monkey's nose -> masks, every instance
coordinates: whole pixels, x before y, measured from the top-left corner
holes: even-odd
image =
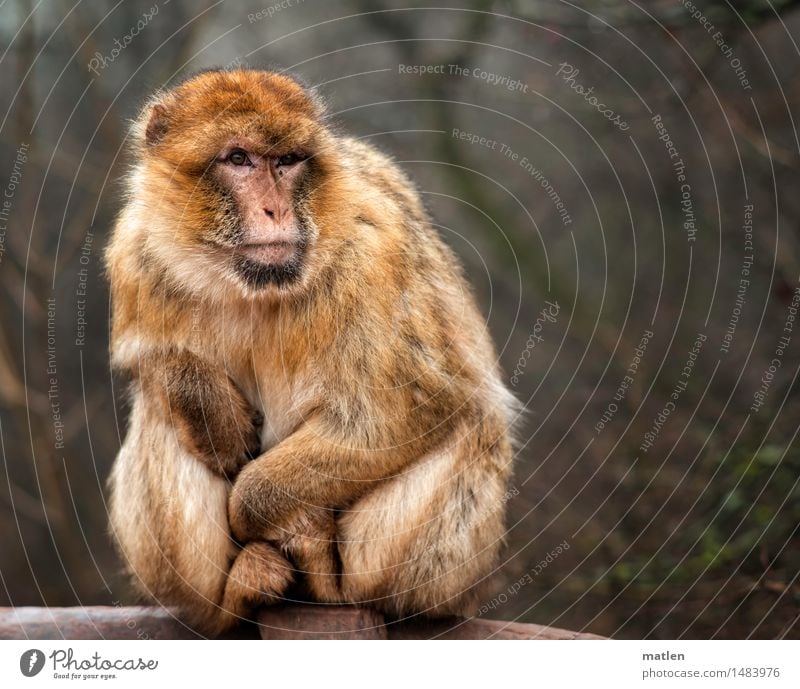
[[[274,210],[267,208],[263,209],[267,217],[279,226],[282,224],[285,213],[284,208],[278,207]]]

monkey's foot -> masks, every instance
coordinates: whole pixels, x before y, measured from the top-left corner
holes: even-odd
[[[315,572],[307,572],[302,572],[306,588],[312,600],[322,603],[334,603],[339,604],[345,602],[340,586],[340,575],[336,574]]]
[[[287,553],[295,563],[304,586],[313,600],[325,603],[339,603],[344,601],[341,590],[341,580],[338,547],[335,523],[332,511],[321,509],[308,511],[292,525],[293,533],[283,535],[279,542],[283,551]]]
[[[223,605],[224,609],[241,618],[261,605],[279,603],[292,581],[292,566],[273,545],[262,542],[251,542],[244,547],[234,562],[227,580]]]

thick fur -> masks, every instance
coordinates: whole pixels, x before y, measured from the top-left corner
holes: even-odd
[[[467,614],[473,609],[480,583],[491,573],[504,535],[504,496],[512,462],[510,428],[516,404],[502,383],[487,329],[454,257],[431,226],[412,185],[392,161],[368,145],[334,134],[325,124],[317,101],[289,78],[271,73],[240,70],[204,73],[150,103],[133,129],[136,162],[107,256],[113,303],[112,362],[133,376],[131,426],[111,477],[112,531],[139,588],[160,602],[180,606],[191,622],[215,634],[254,605],[280,596],[288,585],[292,566],[315,600],[370,604],[392,614]],[[311,154],[294,202],[305,233],[302,262],[291,280],[249,281],[230,260],[239,229],[228,199],[207,179],[215,152],[231,135],[261,139],[269,152],[302,147]],[[261,453],[229,481],[252,448],[247,432],[262,414]]]

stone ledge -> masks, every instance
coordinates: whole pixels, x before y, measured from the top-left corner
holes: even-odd
[[[262,609],[257,615],[257,622],[244,624],[221,638],[228,639],[362,639],[535,640],[580,640],[605,638],[593,634],[569,631],[547,626],[475,618],[467,619],[429,620],[422,618],[386,622],[380,613],[365,608],[312,605],[287,605]],[[0,608],[0,639],[73,640],[197,639],[203,638],[178,620],[167,608],[136,606],[127,607],[89,606],[59,608],[34,607]]]

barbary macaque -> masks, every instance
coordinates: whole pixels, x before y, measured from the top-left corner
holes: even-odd
[[[151,99],[131,130],[134,165],[106,257],[112,292],[112,366],[132,380],[129,428],[110,477],[111,530],[137,588],[150,599],[179,609],[189,623],[208,634],[219,634],[257,606],[281,600],[291,585],[312,601],[369,605],[393,616],[466,614],[474,609],[482,584],[493,570],[504,535],[505,496],[512,463],[511,426],[518,407],[502,381],[491,341],[457,261],[433,228],[412,185],[395,163],[371,146],[333,131],[316,96],[285,75],[260,70],[206,71]]]

